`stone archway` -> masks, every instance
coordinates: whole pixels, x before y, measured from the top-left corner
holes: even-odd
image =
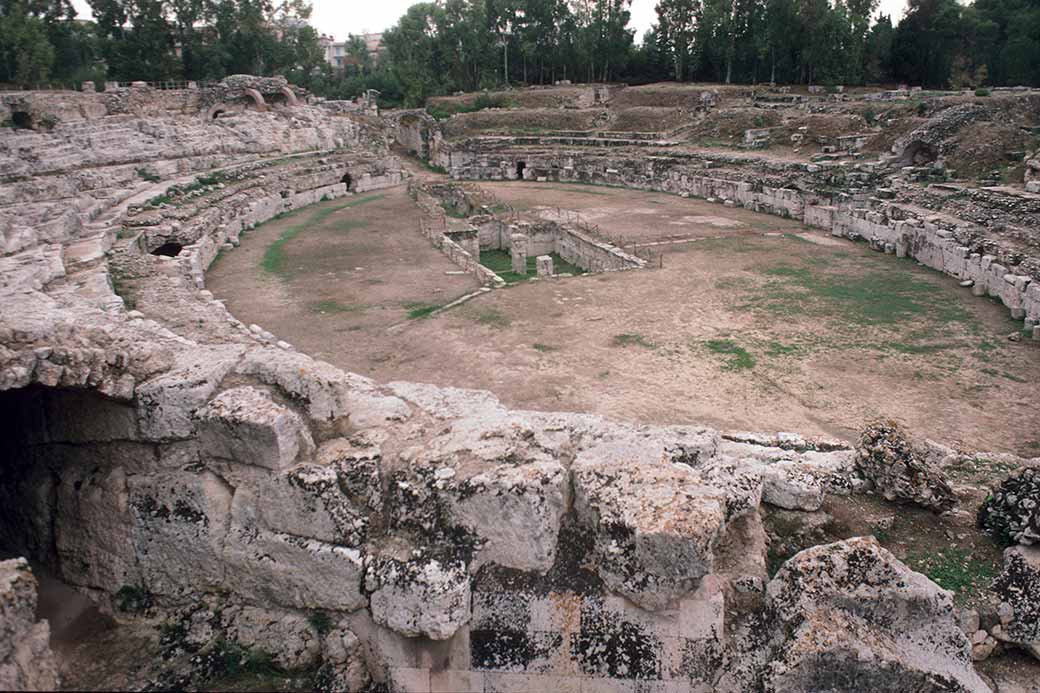
[[[268,108],[263,96],[258,90],[251,88],[244,88],[244,94],[252,99],[257,111],[266,112]]]
[[[933,146],[921,140],[914,140],[906,145],[900,157],[900,161],[903,165],[910,166],[922,166],[934,162],[938,157],[938,153]]]
[[[293,90],[286,86],[280,88],[280,93],[285,96],[287,103],[289,107],[295,107],[299,105],[299,102],[297,97]]]
[[[206,112],[204,118],[205,121],[212,121],[230,111],[230,109],[225,103],[218,103],[210,107]]]

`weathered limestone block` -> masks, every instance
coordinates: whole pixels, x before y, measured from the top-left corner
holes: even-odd
[[[287,472],[257,480],[256,497],[263,500],[256,505],[260,521],[271,530],[292,535],[304,536],[340,546],[359,547],[365,542],[369,525],[368,512],[378,510],[380,491],[377,466],[373,460],[362,460],[356,464],[331,466],[308,464],[301,465]]]
[[[489,562],[521,570],[547,571],[554,562],[561,521],[566,511],[569,477],[565,469],[556,462],[540,462],[519,466],[503,465],[472,477],[457,485],[449,495],[451,521],[468,529],[482,541],[474,561],[474,569],[482,563]]]
[[[855,463],[860,474],[871,483],[878,494],[890,501],[911,502],[937,512],[948,510],[956,504],[956,498],[941,469],[928,460],[926,449],[915,445],[895,423],[877,422],[867,427],[861,436]]]
[[[526,234],[512,234],[510,246],[511,262],[511,270],[515,273],[523,275],[527,275],[527,245],[528,239]]]
[[[224,391],[195,413],[199,424],[199,438],[203,455],[216,459],[263,467],[274,470],[284,470],[293,464],[301,455],[305,456],[313,453],[314,445],[307,427],[300,416],[288,408],[274,402],[267,393],[249,386],[243,386]]]
[[[802,465],[794,462],[781,462],[765,467],[763,473],[762,501],[786,509],[793,510],[816,511],[822,506],[824,498],[824,487],[811,472],[801,469]]]
[[[198,348],[180,351],[175,368],[137,386],[136,396],[141,438],[157,440],[190,437],[196,431],[192,416],[196,409],[203,406],[216,389],[219,383],[234,366],[242,351],[240,346]]]
[[[370,684],[371,678],[365,662],[363,646],[358,637],[344,623],[325,635],[322,641],[322,657],[323,663],[317,675],[319,689],[328,693],[350,693],[363,690]]]
[[[471,615],[470,596],[470,579],[466,565],[458,560],[446,561],[420,556],[403,562],[393,558],[371,558],[366,571],[365,588],[370,594],[370,609],[375,622],[407,637],[423,636],[435,640],[444,640],[453,636],[458,629],[469,621]]]
[[[382,394],[374,381],[359,375],[345,372],[328,364],[298,353],[287,352],[273,347],[250,351],[245,355],[235,372],[255,376],[266,384],[278,386],[282,391],[304,403],[311,418],[318,422],[333,422],[344,416],[352,426],[359,428],[382,425],[407,419],[411,412],[407,405],[398,398]]]
[[[11,691],[36,690],[56,690],[60,683],[57,663],[49,644],[50,629],[46,621],[36,622],[37,592],[37,583],[25,559],[18,558],[0,562],[0,689]]]
[[[275,661],[281,666],[288,669],[297,669],[312,666],[318,662],[322,651],[320,636],[308,619],[306,615],[269,609],[260,609],[249,605],[225,611],[223,615],[228,624],[226,637],[249,649],[256,649],[272,654]]]
[[[179,595],[220,587],[223,581],[225,568],[222,552],[228,529],[233,489],[222,479],[208,470],[197,473],[185,471],[151,476],[138,475],[127,478],[130,511],[134,522],[132,532],[143,587],[156,594]]]
[[[765,660],[764,689],[790,691],[847,690],[911,690],[983,692],[989,690],[971,666],[969,641],[957,624],[952,595],[920,574],[911,571],[872,538],[856,538],[804,550],[788,561],[767,587],[767,604],[775,615],[773,661]]]
[[[541,255],[536,258],[536,265],[537,275],[540,277],[552,277],[554,274],[553,258],[548,255]]]
[[[1000,626],[1001,631],[993,633],[998,638],[1018,645],[1040,660],[1040,547],[1015,546],[1006,550],[1004,554],[1003,570],[993,583],[993,589],[1003,604],[1010,608],[1011,618],[1009,622]]]
[[[130,499],[126,473],[122,468],[89,467],[69,463],[64,466],[56,491],[53,525],[54,529],[54,543],[59,559],[63,579],[73,584],[116,591],[125,585],[138,585],[140,577],[133,538],[133,517],[130,511]]]
[[[232,522],[224,548],[226,588],[283,606],[295,608],[353,611],[364,606],[366,601],[361,589],[363,566],[362,554],[359,549],[335,545],[306,537],[273,531],[264,527],[259,518],[259,506],[265,501],[242,486],[236,490],[232,510]]]
[[[978,526],[998,540],[1006,544],[1015,543],[1029,545],[1040,543],[1040,468],[1028,467],[1011,474],[985,501],[978,511]]]
[[[636,453],[619,460],[604,461],[604,457],[582,453],[571,466],[574,483],[574,506],[579,522],[596,534],[595,545],[596,563],[599,574],[607,586],[648,610],[664,609],[695,588],[703,576],[712,571],[715,547],[727,519],[727,498],[724,492],[706,483],[689,466],[648,459]]]

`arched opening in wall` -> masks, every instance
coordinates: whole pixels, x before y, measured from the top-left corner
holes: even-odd
[[[919,140],[915,140],[908,144],[904,149],[900,160],[903,165],[910,166],[922,166],[933,162],[938,158],[938,153],[933,146]]]
[[[225,114],[225,111],[220,109],[216,109],[218,110],[213,111],[212,118],[212,120],[215,120]]]
[[[166,242],[157,248],[151,251],[151,254],[156,256],[173,257],[177,257],[183,248],[182,244],[174,242]]]
[[[524,174],[526,167],[526,162],[522,161],[518,161],[516,164],[516,175],[517,179],[522,180],[524,179]]]
[[[115,592],[124,584],[135,584],[136,563],[127,498],[129,476],[124,468],[150,458],[149,447],[136,442],[136,419],[133,407],[88,390],[50,388],[36,385],[0,392],[0,557],[26,557],[39,583],[38,617],[50,620],[53,643],[72,631],[108,627],[92,603],[72,590]]]
[[[353,191],[353,179],[350,173],[345,173],[342,177],[340,182],[346,185],[348,191]]]
[[[18,129],[32,129],[32,117],[27,111],[13,111],[11,115],[11,121],[14,127]]]

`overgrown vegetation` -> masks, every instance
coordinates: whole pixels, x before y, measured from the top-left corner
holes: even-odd
[[[322,208],[315,211],[304,221],[290,226],[283,231],[278,238],[267,247],[261,260],[261,267],[265,272],[276,275],[284,279],[289,278],[291,274],[285,249],[286,245],[298,235],[306,229],[323,223],[333,214],[344,209],[361,205],[376,200],[381,199],[384,195],[378,194],[355,199],[340,205]]]
[[[162,179],[157,173],[146,168],[139,168],[135,170],[138,177],[148,182],[158,182]]]
[[[704,345],[712,353],[725,355],[729,357],[726,363],[722,366],[723,370],[734,371],[749,369],[753,368],[756,362],[753,356],[744,348],[740,346],[733,341],[728,339],[705,340]]]
[[[434,304],[419,302],[406,302],[402,304],[403,308],[408,311],[407,315],[409,319],[419,319],[428,317],[433,313],[443,307],[443,304]]]
[[[963,548],[949,547],[935,552],[922,552],[908,554],[905,563],[914,570],[924,574],[941,587],[954,592],[958,603],[964,603],[974,594],[987,589],[1000,568],[991,560],[980,558]]]
[[[512,108],[516,106],[516,102],[508,96],[500,94],[489,94],[481,93],[476,96],[472,102],[455,102],[441,101],[427,107],[427,112],[437,120],[444,120],[456,114],[476,112],[492,108]]]
[[[537,276],[537,257],[531,255],[527,259],[527,274],[520,274],[512,271],[512,260],[510,251],[496,249],[481,251],[480,256],[480,263],[497,274],[505,281],[510,284],[528,280]],[[555,274],[569,274],[577,276],[586,273],[583,269],[565,260],[555,252],[549,254],[553,261],[553,266]]]
[[[153,599],[152,595],[145,587],[137,585],[123,585],[116,593],[114,597],[116,608],[120,611],[128,613],[139,613],[145,611],[153,606]]]
[[[346,305],[334,299],[324,299],[313,303],[309,307],[314,312],[324,314],[351,313],[364,312],[364,307],[355,305]]]

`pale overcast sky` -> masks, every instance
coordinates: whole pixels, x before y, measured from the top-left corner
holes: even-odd
[[[313,6],[312,24],[321,32],[342,40],[350,33],[377,32],[391,27],[410,5],[418,0],[312,0]],[[655,20],[654,6],[657,0],[633,0],[631,26],[636,29],[637,41]],[[907,0],[881,0],[880,11],[891,14],[894,22],[898,22]],[[86,0],[72,0],[83,16],[89,16],[89,9]]]

